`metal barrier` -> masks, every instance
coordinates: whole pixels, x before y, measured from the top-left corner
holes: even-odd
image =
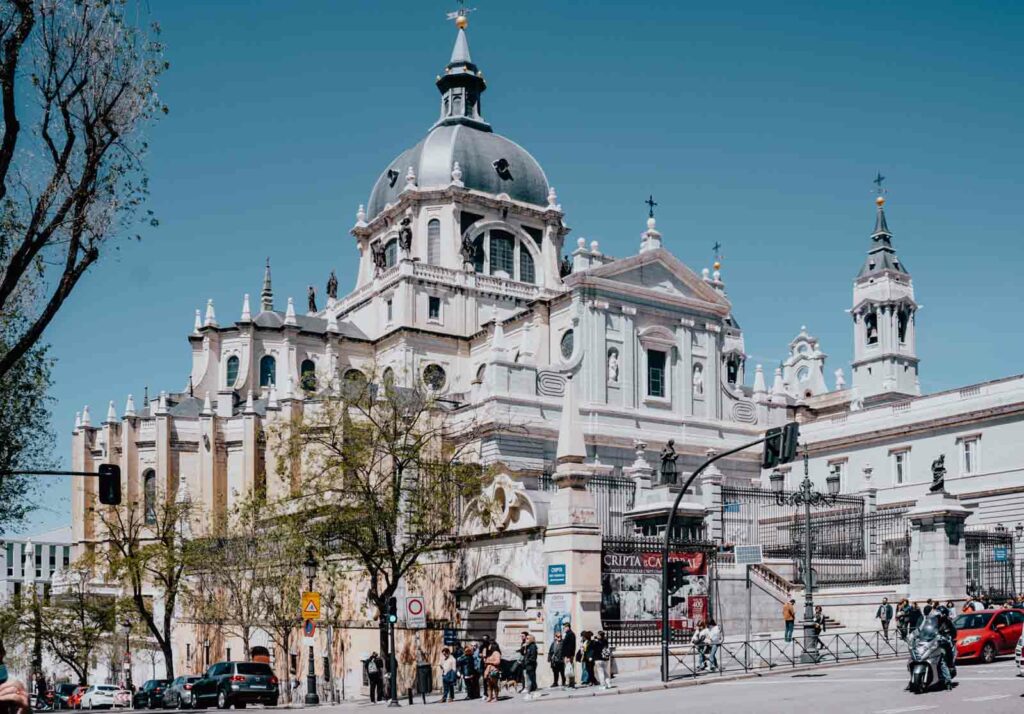
[[[792,640],[787,641],[783,638],[767,638],[719,645],[715,658],[718,665],[716,669],[711,670],[711,651],[708,647],[703,653],[692,645],[670,647],[669,680],[703,675],[770,670],[782,667],[796,668],[812,664],[824,664],[845,661],[891,658],[908,656],[909,648],[906,642],[894,632],[887,641],[879,631],[828,634],[820,635],[815,647],[806,648],[798,631]]]

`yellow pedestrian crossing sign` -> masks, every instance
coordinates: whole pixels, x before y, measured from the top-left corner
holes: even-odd
[[[313,591],[307,591],[302,593],[301,606],[301,615],[303,620],[317,620],[321,619],[321,593]]]

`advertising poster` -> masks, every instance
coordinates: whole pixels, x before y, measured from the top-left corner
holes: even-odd
[[[602,555],[602,622],[606,630],[632,629],[659,629],[661,618],[660,594],[662,570],[661,552],[605,550]],[[698,551],[674,551],[669,554],[670,562],[685,562],[687,573],[680,585],[669,594],[669,621],[671,629],[689,631],[708,614],[708,578],[706,553]]]
[[[553,641],[553,636],[554,632],[563,632],[563,623],[571,621],[571,596],[568,594],[548,594],[545,599],[545,631],[549,642]]]

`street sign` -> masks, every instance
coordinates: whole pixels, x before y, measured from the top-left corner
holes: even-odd
[[[738,502],[726,502],[723,507],[723,512],[728,513],[741,513],[741,504]]]
[[[311,638],[315,636],[316,628],[316,622],[313,620],[306,620],[304,623],[304,637]]]
[[[426,629],[426,614],[425,601],[423,597],[418,595],[406,596],[405,605],[405,618],[407,627],[417,629]]]
[[[566,564],[552,564],[548,566],[548,570],[547,585],[566,585]]]
[[[319,620],[321,617],[321,593],[313,591],[307,591],[302,593],[301,606],[301,615],[303,620]]]
[[[455,646],[459,644],[459,641],[457,633],[455,629],[447,628],[443,630],[443,644],[446,646]]]
[[[1005,547],[995,547],[993,553],[994,551],[994,562],[1005,562],[1009,560],[1008,553],[1008,549]]]
[[[759,565],[763,564],[763,553],[761,544],[753,545],[736,545],[734,549],[735,560],[736,566]]]

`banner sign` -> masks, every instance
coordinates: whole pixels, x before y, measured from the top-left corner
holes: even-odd
[[[611,549],[602,552],[602,595],[601,610],[603,625],[606,630],[658,630],[661,625],[661,595],[662,553],[651,550],[630,551]],[[669,561],[685,563],[687,571],[676,590],[669,592],[669,624],[673,630],[691,630],[708,615],[708,573],[707,554],[700,551],[670,551]]]

